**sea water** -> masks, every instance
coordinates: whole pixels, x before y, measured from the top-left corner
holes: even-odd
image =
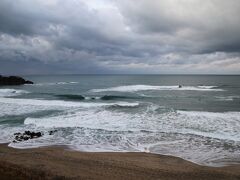
[[[31,148],[55,145],[65,145],[75,150],[97,152],[147,152],[177,156],[203,165],[218,166],[240,163],[240,76],[188,75],[181,76],[177,75],[57,75],[55,76],[26,76],[25,78],[34,81],[34,85],[12,86],[0,86],[0,143],[9,143],[9,146],[16,148]],[[26,131],[24,130],[37,131],[44,133],[43,137],[20,142],[14,142],[14,133]],[[52,135],[48,135],[50,130],[58,130]]]

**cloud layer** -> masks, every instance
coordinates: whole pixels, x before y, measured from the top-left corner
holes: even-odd
[[[215,0],[203,1],[197,0],[193,1],[185,0],[180,1],[176,0],[141,0],[137,2],[133,0],[91,0],[87,1],[79,0],[19,0],[13,1],[1,0],[0,5],[0,72],[7,74],[37,74],[62,73],[66,74],[71,73],[168,73],[215,73],[240,74],[240,2],[236,0]]]

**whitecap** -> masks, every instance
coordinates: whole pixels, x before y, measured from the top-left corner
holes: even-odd
[[[240,96],[216,96],[215,98],[219,101],[232,101],[236,99],[240,99]]]
[[[30,93],[28,91],[16,89],[0,89],[0,97],[5,97],[18,96],[23,94]]]
[[[178,85],[176,86],[161,86],[143,85],[130,85],[126,86],[122,86],[112,87],[104,89],[92,89],[91,92],[105,92],[109,91],[126,92],[134,92],[139,91],[156,90],[168,90],[192,91],[224,91],[221,89],[216,89],[217,86],[185,86],[179,87]]]
[[[3,103],[13,104],[24,105],[43,106],[68,107],[78,107],[89,108],[93,107],[112,106],[128,106],[132,107],[137,106],[140,104],[138,103],[122,102],[108,103],[104,103],[86,102],[76,102],[57,100],[48,100],[30,99],[26,99],[8,98],[0,98],[0,102]]]

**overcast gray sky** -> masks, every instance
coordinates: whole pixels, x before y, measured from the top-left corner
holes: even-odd
[[[205,74],[240,74],[240,0],[113,0],[8,0],[0,0],[0,74],[87,74],[127,73],[182,74],[190,73]]]

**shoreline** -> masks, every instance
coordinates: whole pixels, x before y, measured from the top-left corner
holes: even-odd
[[[6,144],[0,144],[0,179],[82,179],[212,179],[240,179],[240,165],[234,165],[222,167],[211,167],[198,165],[180,158],[171,156],[147,153],[139,152],[81,152],[68,149],[64,146],[54,146],[29,149],[17,149],[10,147]]]

